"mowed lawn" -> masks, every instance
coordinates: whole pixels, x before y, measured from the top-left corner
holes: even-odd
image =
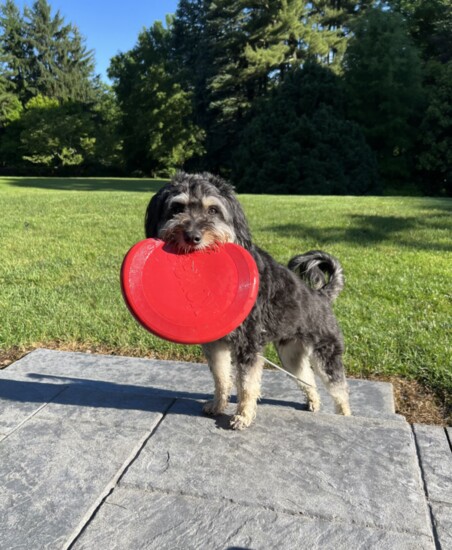
[[[295,254],[319,247],[340,258],[346,274],[346,287],[334,306],[344,333],[347,347],[345,360],[348,372],[354,375],[398,375],[417,380],[444,396],[452,395],[452,199],[374,197],[254,196],[242,195],[240,199],[248,217],[255,241],[284,264]],[[0,348],[5,352],[14,347],[27,349],[38,346],[53,346],[103,349],[116,353],[194,360],[202,358],[199,347],[174,345],[151,336],[134,321],[124,305],[120,291],[119,274],[122,259],[131,245],[143,238],[143,217],[149,198],[163,183],[155,180],[2,178],[0,184]]]

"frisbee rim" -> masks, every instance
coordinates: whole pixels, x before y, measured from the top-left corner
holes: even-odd
[[[203,252],[199,251],[187,254],[202,254],[206,253],[221,254],[227,254],[237,270],[237,287],[234,298],[218,316],[202,321],[199,326],[187,325],[182,322],[179,324],[165,317],[153,307],[143,310],[142,303],[149,305],[146,298],[145,288],[139,276],[143,271],[151,255],[161,250],[170,254],[180,254],[162,240],[148,238],[138,242],[131,247],[123,259],[120,276],[122,296],[128,309],[137,322],[148,331],[158,337],[175,343],[192,345],[209,343],[221,339],[241,325],[251,311],[257,299],[259,287],[259,274],[256,263],[250,252],[236,243],[227,243],[216,249]],[[245,274],[245,280],[239,278]],[[226,316],[227,322],[223,321]]]

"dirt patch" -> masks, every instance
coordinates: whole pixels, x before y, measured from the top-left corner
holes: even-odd
[[[419,423],[435,425],[452,425],[452,411],[446,400],[415,380],[410,380],[395,376],[388,377],[382,376],[372,376],[367,379],[389,382],[393,384],[396,413],[403,415],[409,423]],[[86,353],[117,355],[155,359],[191,361],[200,362],[200,357],[194,354],[190,356],[186,352],[178,358],[172,353],[171,357],[152,354],[144,355],[133,349],[115,349],[100,345],[89,345],[77,343],[61,343],[55,342],[34,346],[29,348],[23,347],[13,347],[6,350],[0,350],[0,369],[4,368],[33,350],[40,347],[62,351],[78,351]]]

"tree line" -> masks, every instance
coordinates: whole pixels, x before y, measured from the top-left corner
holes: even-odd
[[[108,71],[111,87],[104,84],[94,71],[94,58],[75,25],[67,24],[58,12],[54,15],[47,0],[39,0],[21,12],[13,0],[1,3],[0,32],[0,169],[3,173],[26,174],[168,176],[180,169],[213,171],[231,178],[240,191],[258,193],[359,194],[421,192],[428,194],[452,195],[452,5],[449,0],[317,0],[180,0],[175,14],[140,32],[135,47],[112,58]]]

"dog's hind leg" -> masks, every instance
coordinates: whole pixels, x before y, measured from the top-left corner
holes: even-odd
[[[228,404],[232,387],[232,380],[231,373],[232,369],[231,360],[231,355],[229,347],[225,342],[218,341],[203,345],[203,350],[208,362],[208,364],[213,376],[215,385],[214,399],[205,403],[203,410],[206,414],[218,415],[224,412]]]
[[[321,378],[335,403],[336,413],[346,416],[352,415],[349,402],[349,396],[348,385],[345,377],[345,373],[340,353],[338,353],[333,349],[333,353],[325,353],[325,350],[314,351],[312,364],[315,371]]]
[[[241,362],[237,362],[237,392],[238,402],[236,414],[231,417],[230,424],[231,428],[237,430],[241,430],[249,426],[255,418],[257,407],[257,401],[260,396],[261,380],[263,365],[263,361],[260,357],[256,356],[252,362],[245,364]]]
[[[297,384],[307,397],[309,411],[318,412],[320,408],[320,397],[317,390],[315,376],[310,364],[310,358],[312,350],[307,347],[301,342],[297,340],[289,340],[291,341],[280,342],[276,346],[283,368],[298,378]]]

